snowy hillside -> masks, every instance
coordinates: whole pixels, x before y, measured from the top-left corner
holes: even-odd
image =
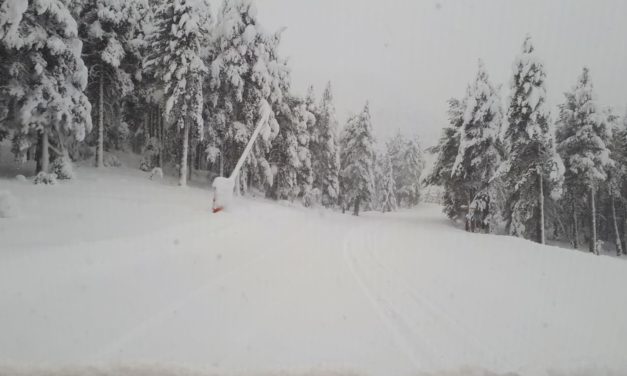
[[[207,189],[175,187],[168,182],[149,180],[143,172],[121,168],[102,171],[84,167],[77,169],[78,179],[49,188],[7,177],[0,178],[0,189],[10,191],[20,203],[20,217],[0,220],[0,364],[0,375],[29,374],[24,366],[98,366],[87,371],[76,368],[67,374],[188,375],[197,371],[181,371],[179,366],[212,374],[298,373],[400,375],[463,369],[459,374],[484,375],[483,369],[527,375],[597,374],[607,370],[626,370],[627,302],[622,291],[627,284],[627,263],[623,260],[539,245],[522,239],[467,233],[452,226],[437,206],[423,205],[414,210],[385,214],[366,213],[360,218],[324,210],[312,211],[262,201],[242,200],[230,212],[210,214],[211,195]]]

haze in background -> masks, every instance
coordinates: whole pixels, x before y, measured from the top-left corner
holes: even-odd
[[[361,110],[366,100],[370,101],[376,137],[387,138],[398,129],[405,133],[421,135],[424,145],[431,145],[438,139],[441,127],[447,122],[446,99],[463,96],[466,85],[474,79],[479,58],[483,59],[493,82],[503,85],[503,99],[507,99],[512,63],[527,33],[532,34],[538,54],[544,59],[548,76],[547,86],[550,104],[554,106],[562,102],[563,92],[571,88],[584,65],[590,66],[600,105],[613,105],[622,116],[627,102],[627,24],[627,2],[620,0],[484,0],[478,1],[456,0],[393,0],[387,1],[356,0],[257,0],[261,23],[271,31],[286,26],[281,47],[282,54],[289,57],[295,92],[305,95],[308,85],[313,84],[319,97],[327,80],[332,80],[340,124],[344,123],[349,114]]]

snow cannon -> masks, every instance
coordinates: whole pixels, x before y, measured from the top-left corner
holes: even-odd
[[[254,131],[248,143],[231,174],[228,178],[222,177],[216,177],[213,182],[214,193],[212,213],[217,213],[224,210],[232,201],[234,193],[236,179],[246,159],[250,153],[254,144],[260,133],[263,126],[267,124],[271,114],[272,113],[271,108],[267,101],[263,100],[260,107],[260,118]]]

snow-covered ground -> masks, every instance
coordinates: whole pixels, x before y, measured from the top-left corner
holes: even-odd
[[[326,211],[297,208],[256,200],[242,200],[229,212],[210,215],[211,195],[205,188],[178,188],[168,181],[150,181],[143,172],[122,168],[97,171],[85,167],[77,169],[78,179],[48,188],[12,178],[7,170],[0,179],[0,190],[9,190],[20,202],[19,218],[0,219],[0,365],[0,375],[32,373],[24,367],[42,367],[33,373],[70,366],[56,375],[153,375],[230,374],[312,373],[329,374],[402,375],[418,374],[475,375],[510,372],[522,375],[613,374],[627,373],[627,261],[545,246],[514,238],[465,233],[450,224],[435,205],[384,215],[370,212],[359,218]]]

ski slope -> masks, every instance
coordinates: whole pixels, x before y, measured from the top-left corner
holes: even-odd
[[[545,246],[514,238],[465,233],[448,222],[435,205],[389,214],[367,213],[358,218],[328,211],[304,209],[261,200],[243,199],[229,212],[210,214],[211,196],[207,188],[178,188],[169,181],[151,181],[141,172],[128,169],[106,169],[101,172],[85,167],[77,169],[79,179],[48,188],[6,177],[0,178],[0,187],[18,197],[21,214],[18,218],[0,219],[0,374],[42,374],[42,370],[73,366],[77,375],[181,375],[194,374],[256,374],[455,375],[491,375],[509,372],[522,375],[626,374],[627,370],[627,261]]]

